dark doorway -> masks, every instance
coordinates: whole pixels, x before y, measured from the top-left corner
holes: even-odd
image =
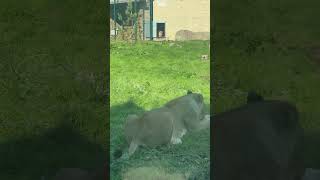
[[[157,23],[157,28],[156,26],[157,30],[157,38],[165,38],[165,23]]]

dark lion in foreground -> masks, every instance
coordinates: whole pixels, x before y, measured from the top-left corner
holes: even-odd
[[[254,92],[248,93],[247,104],[242,106],[219,114],[213,117],[212,137],[213,147],[213,176],[215,180],[301,180],[304,170],[302,154],[303,142],[303,130],[299,123],[299,114],[296,107],[292,104],[286,101],[270,100],[264,100],[263,97]]]

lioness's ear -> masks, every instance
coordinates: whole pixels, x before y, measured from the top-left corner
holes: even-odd
[[[199,94],[195,93],[194,95],[194,99],[195,99],[197,103],[202,103],[203,102],[203,98],[202,94]]]

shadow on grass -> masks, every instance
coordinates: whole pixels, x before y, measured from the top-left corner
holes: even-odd
[[[111,123],[113,123],[113,120],[118,118],[126,116],[125,117],[129,114],[140,114],[146,111],[145,110],[145,109],[135,104],[133,100],[130,100],[125,103],[113,106],[110,109],[110,115]]]
[[[319,165],[320,159],[320,131],[305,131],[305,140],[304,138],[305,144],[305,148],[304,152],[305,156],[305,165],[307,168],[311,168],[320,169],[320,163]]]
[[[107,154],[100,145],[95,144],[88,141],[69,125],[67,123],[45,133],[43,136],[31,138],[25,138],[0,144],[0,172],[1,170],[0,179],[20,180],[25,179],[40,179],[41,176],[45,176],[47,179],[55,174],[58,169],[65,167],[78,167],[90,170],[100,166],[107,161]]]

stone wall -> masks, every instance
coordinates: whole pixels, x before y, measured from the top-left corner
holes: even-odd
[[[210,40],[210,32],[194,32],[187,30],[181,30],[177,32],[175,36],[175,40],[178,41],[195,40]]]

